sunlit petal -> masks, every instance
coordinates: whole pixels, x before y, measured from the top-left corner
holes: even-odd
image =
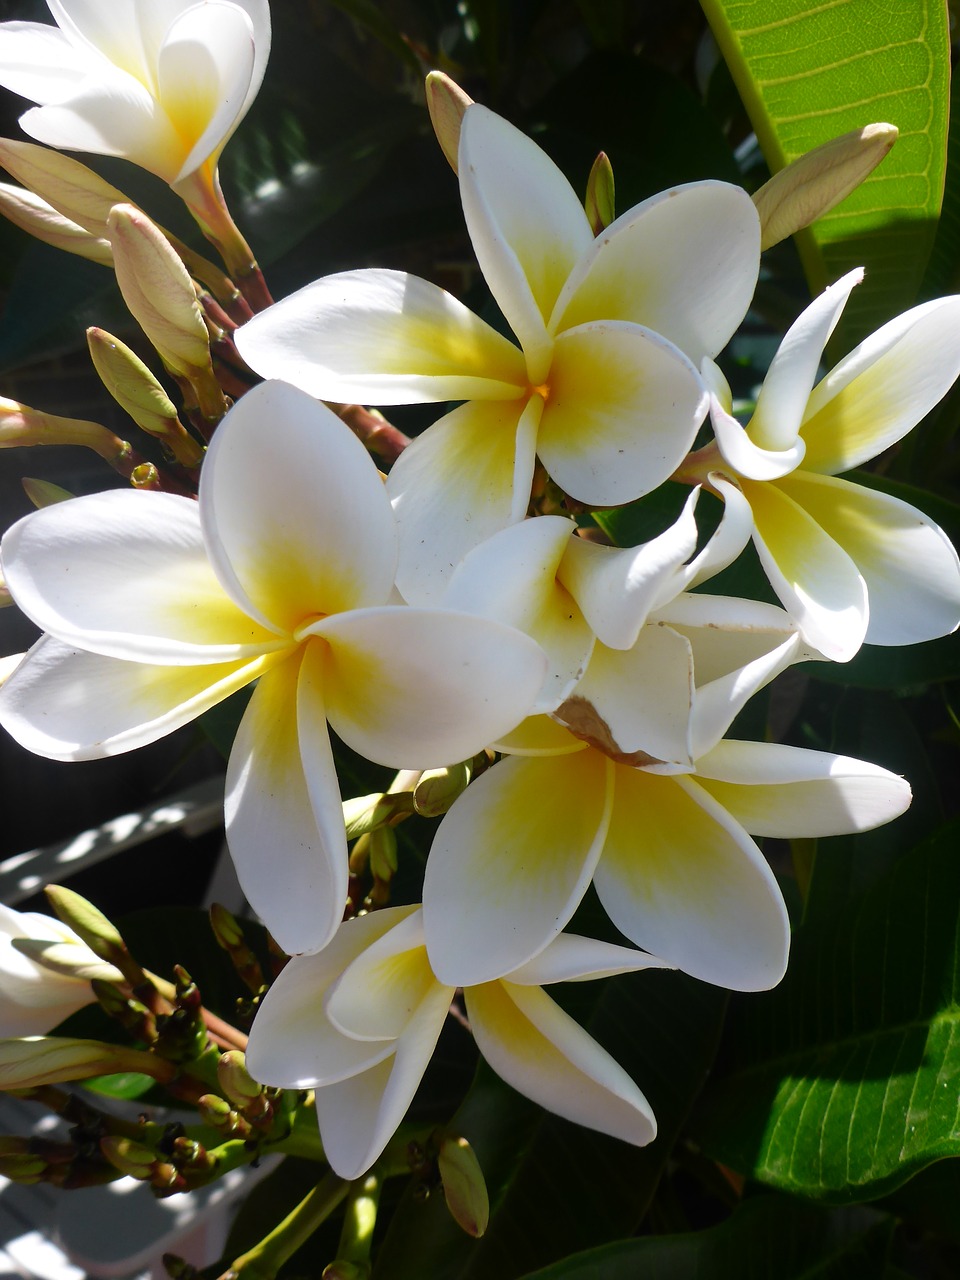
[[[900,645],[929,640],[955,631],[960,621],[960,562],[952,544],[943,531],[920,510],[892,496],[833,477],[801,472],[781,483],[784,492],[801,505],[853,560],[866,583],[870,619],[865,638],[867,644]]]
[[[277,627],[290,632],[310,617],[384,602],[391,591],[396,564],[396,526],[376,466],[356,437],[332,412],[295,387],[271,381],[252,389],[234,406],[215,434],[203,469],[200,488],[200,510],[206,542],[218,576],[238,604]]]
[[[203,541],[198,506],[190,500],[170,494],[114,490],[51,505],[20,520],[3,537],[4,574],[20,608],[41,628],[76,646],[124,659],[173,664],[218,663],[257,655],[288,643],[241,611],[222,589],[209,563]]]
[[[347,744],[370,760],[395,767],[434,768],[468,758],[521,721],[536,698],[547,664],[539,645],[519,631],[492,620],[444,610],[421,610],[400,605],[335,615],[309,629],[327,645],[324,698],[331,725]]]
[[[508,757],[480,777],[454,804],[437,831],[427,864],[424,885],[424,926],[430,960],[439,979],[452,985],[470,985],[506,974],[539,953],[570,919],[588,887],[609,821],[609,764],[599,753],[589,751],[544,758]]]
[[[630,549],[613,549],[577,537],[570,540],[559,570],[559,579],[572,595],[602,643],[613,648],[628,649],[635,643],[648,613],[664,591],[671,595],[667,584],[673,581],[679,568],[696,548],[697,530],[694,512],[700,490],[694,490],[689,496],[679,517],[668,530],[646,543]]]
[[[303,288],[261,313],[235,333],[237,346],[244,359],[262,376],[285,379],[314,396],[331,400],[380,404],[413,403],[466,399],[501,400],[521,397],[527,385],[525,364],[520,350],[438,286],[402,272],[377,269],[352,271],[326,277]]]
[[[910,805],[911,791],[907,781],[876,765],[856,759],[779,744],[725,740],[698,761],[698,782],[749,831],[756,835],[789,838],[836,835],[871,829],[895,818]]]
[[[54,760],[94,759],[117,754],[148,744],[184,725],[252,681],[278,659],[278,654],[247,661],[186,667],[129,662],[77,650],[47,635],[37,642],[0,689],[0,723],[23,747]]]
[[[282,947],[289,953],[316,951],[325,946],[336,931],[345,909],[348,879],[347,851],[338,780],[327,735],[322,696],[322,646],[313,643],[262,678],[241,721],[230,755],[226,781],[225,816],[228,845],[245,895]]]
[[[403,450],[386,481],[399,529],[400,553],[397,586],[411,605],[435,602],[464,554],[493,534],[522,518],[528,503],[534,469],[535,430],[521,429],[524,407],[518,402],[487,404],[474,402],[462,405],[442,418]],[[531,409],[542,403],[538,397],[531,397]]]
[[[656,607],[660,608],[683,590],[690,590],[713,577],[734,562],[749,542],[753,531],[753,514],[741,489],[716,471],[708,474],[709,483],[723,501],[723,511],[718,526],[699,553],[677,573],[673,582],[666,579],[657,595]]]
[[[767,481],[776,479],[791,472],[802,462],[805,451],[805,443],[801,437],[795,437],[788,447],[780,451],[771,451],[756,443],[749,432],[731,415],[727,413],[714,395],[710,404],[710,414],[717,445],[724,460],[740,476],[759,481]]]
[[[960,297],[954,296],[931,301],[900,315],[870,336],[845,358],[815,388],[809,400],[801,431],[807,446],[805,468],[827,474],[850,470],[880,453],[900,439],[940,401],[960,374]]]
[[[574,934],[561,933],[537,956],[508,975],[510,985],[538,986],[565,981],[583,981],[651,968],[668,968],[667,963],[648,953]]]
[[[18,95],[41,104],[62,101],[78,90],[86,78],[100,69],[99,59],[70,41],[62,31],[50,25],[30,22],[9,22],[3,24],[2,52],[0,56],[0,84]]]
[[[665,336],[698,365],[704,356],[714,356],[725,346],[742,319],[752,299],[759,268],[760,227],[755,208],[742,188],[709,180],[661,192],[623,214],[600,235],[569,278],[555,309],[554,327],[558,332],[592,320],[624,320],[641,324]]]
[[[480,1051],[496,1072],[511,1086],[550,1111],[572,1121],[642,1147],[656,1136],[656,1122],[648,1103],[626,1072],[573,1020],[541,990],[500,981],[465,991],[467,1012]]]
[[[753,512],[755,524],[754,540],[762,565],[776,594],[800,626],[805,640],[829,659],[847,662],[861,647],[867,628],[868,616],[867,587],[852,557],[829,535],[791,494],[787,486],[796,484],[795,476],[771,484],[743,480],[741,486]]]
[[[688,767],[692,765],[689,737],[689,725],[694,692],[694,669],[690,643],[667,625],[644,626],[633,648],[620,651],[598,644],[585,674],[570,700],[559,709],[556,717],[576,728],[577,703],[588,703],[598,720],[597,735],[607,753],[637,758],[634,763],[648,763],[650,759]]]
[[[595,887],[610,918],[626,937],[696,977],[735,990],[762,990],[775,985],[784,974],[789,941],[789,920],[775,878],[749,835],[697,782],[688,777],[660,777],[616,765],[614,810],[602,857],[595,873]]]
[[[551,712],[569,694],[585,667],[595,640],[591,628],[566,589],[557,580],[557,570],[569,543],[582,541],[571,537],[576,526],[565,517],[547,516],[510,526],[470,551],[453,576],[443,599],[444,607],[497,619],[528,633],[546,652],[550,665],[532,712]]]
[[[503,735],[494,745],[496,750],[509,754],[523,756],[545,756],[564,755],[587,749],[587,744],[575,737],[563,726],[550,716],[541,714],[529,717],[507,735]]]
[[[826,344],[834,330],[851,292],[863,279],[863,268],[856,268],[829,287],[812,302],[788,330],[777,351],[765,377],[749,427],[750,439],[763,451],[793,451]],[[744,472],[756,479],[771,478]]]
[[[679,350],[656,334],[637,325],[614,321],[596,321],[559,334],[549,378],[549,393],[540,426],[537,450],[547,470],[559,486],[582,503],[601,505],[623,504],[651,491],[671,474],[683,460],[706,413],[709,402],[695,368]]]
[[[558,296],[574,265],[593,242],[593,233],[580,201],[559,169],[534,142],[493,112],[475,104],[465,113],[460,136],[458,169],[465,218],[479,264],[492,293],[526,352],[532,380],[538,380],[545,373],[549,349],[546,326]]]

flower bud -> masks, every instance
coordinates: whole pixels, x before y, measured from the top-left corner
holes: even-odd
[[[198,371],[205,371],[211,368],[208,334],[192,281],[182,262],[160,231],[144,213],[131,204],[119,204],[112,209],[107,219],[107,230],[113,250],[117,280],[127,306],[160,355],[164,363],[174,374],[192,380]]]
[[[40,509],[72,498],[74,495],[62,487],[46,480],[28,477],[22,477],[21,485],[27,497],[36,508]]]
[[[598,235],[615,220],[615,184],[612,166],[607,154],[601,151],[595,160],[588,177],[585,201],[585,210],[595,235]]]
[[[489,1219],[489,1200],[484,1177],[475,1153],[466,1139],[462,1137],[444,1137],[440,1145],[438,1164],[446,1203],[455,1220],[467,1234],[477,1238],[485,1233]]]
[[[18,181],[68,219],[96,237],[104,237],[107,218],[113,205],[125,203],[127,197],[79,161],[49,148],[17,140],[0,138],[0,165]]]
[[[9,221],[42,242],[107,266],[113,264],[113,254],[109,241],[95,236],[58,212],[40,197],[25,189],[0,182],[0,211]]]
[[[461,762],[455,765],[424,771],[414,791],[413,797],[416,814],[426,817],[438,817],[446,813],[458,797],[466,788],[470,781],[472,773],[471,762]]]
[[[107,1161],[122,1173],[138,1180],[148,1181],[153,1175],[157,1157],[156,1152],[131,1139],[115,1135],[107,1135],[100,1139],[100,1148]]]
[[[241,1050],[231,1050],[221,1055],[217,1064],[217,1075],[222,1091],[230,1101],[242,1109],[250,1102],[259,1098],[263,1092],[263,1088],[248,1072],[245,1065],[245,1056]]]
[[[410,791],[398,792],[376,793],[349,799],[342,803],[346,835],[348,841],[373,831],[382,826],[401,813],[411,813],[413,805]]]
[[[397,837],[393,826],[381,826],[370,834],[369,859],[370,870],[375,880],[387,883],[392,880],[398,866]]]
[[[164,389],[144,363],[125,344],[102,329],[92,326],[87,331],[88,346],[93,363],[105,387],[125,412],[145,431],[163,440],[183,465],[191,467],[200,466],[204,451],[185,431],[179,420],[177,411]]]
[[[752,198],[761,220],[761,249],[766,249],[811,224],[837,205],[859,185],[888,154],[898,137],[897,126],[884,123],[874,123],[836,138],[812,150],[783,168],[758,190]]]
[[[456,174],[458,170],[458,155],[461,124],[464,113],[473,101],[449,76],[439,71],[432,71],[427,75],[425,87],[427,106],[436,135],[444,154]]]
[[[81,1080],[100,1075],[131,1071],[144,1073],[161,1082],[170,1082],[177,1072],[174,1066],[148,1053],[96,1041],[62,1037],[31,1036],[21,1038],[0,1040],[0,1090],[32,1088],[41,1085]]]
[[[95,955],[121,971],[120,978],[129,970],[129,953],[118,930],[100,911],[75,891],[56,885],[49,885],[45,891],[46,897],[61,921],[77,934]],[[130,975],[135,982],[143,976],[138,971]]]

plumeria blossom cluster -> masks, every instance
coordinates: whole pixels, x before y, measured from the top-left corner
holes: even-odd
[[[481,272],[512,338],[427,280],[378,268],[336,273],[267,308],[246,256],[247,324],[199,301],[170,241],[123,201],[83,233],[106,242],[127,302],[191,404],[194,440],[148,372],[126,362],[117,397],[177,458],[169,477],[133,466],[134,487],[44,505],[4,534],[1,570],[14,602],[44,633],[0,690],[0,723],[25,748],[64,762],[108,756],[153,742],[243,690],[252,690],[227,765],[225,814],[228,842],[246,897],[291,959],[262,1000],[251,1031],[246,1065],[262,1086],[314,1091],[325,1157],[340,1176],[355,1179],[379,1159],[410,1106],[452,1005],[463,1011],[484,1057],[509,1083],[553,1112],[640,1146],[655,1138],[656,1120],[639,1087],[542,988],[665,966],[738,991],[771,988],[787,968],[790,926],[780,885],[754,838],[806,838],[868,830],[905,811],[909,784],[868,761],[727,735],[749,698],[798,661],[849,661],[864,642],[902,645],[950,633],[960,622],[960,561],[945,535],[919,510],[840,476],[894,444],[940,400],[960,373],[960,298],[927,303],[888,323],[820,378],[822,352],[860,273],[832,284],[786,333],[746,426],[736,420],[722,363],[756,289],[764,229],[756,204],[739,187],[707,180],[668,190],[597,226],[551,158],[504,119],[461,98],[441,139],[457,170],[466,223]],[[22,123],[41,142],[129,157],[171,182],[223,248],[216,160],[259,85],[270,31],[266,3],[123,3],[109,20],[103,5],[49,3],[58,27],[0,27],[0,81],[39,102]],[[376,839],[389,851],[393,825],[415,809],[439,816],[418,901],[362,912],[353,886]],[[606,543],[588,513],[641,500],[672,480],[692,487],[679,517],[657,536],[630,548]],[[433,403],[449,407],[410,445],[397,438],[386,478],[335,407],[361,405],[351,424],[375,446],[378,419],[362,407]],[[354,752],[400,772],[386,794],[342,797],[328,726]],[[752,539],[782,607],[709,591]],[[219,360],[227,346],[264,380],[218,414],[206,339]],[[625,945],[567,932],[590,885]],[[52,987],[21,1028],[32,1032],[63,1012]],[[21,443],[58,429],[15,405]],[[20,950],[0,966],[29,991]],[[37,198],[65,203],[65,169]],[[723,514],[708,536],[697,516],[712,502]],[[102,186],[70,169],[71,181],[102,199]],[[114,457],[97,429],[76,436]],[[419,801],[428,783],[445,793],[432,808]],[[374,874],[381,892],[390,880],[389,855]],[[231,232],[225,262],[233,271],[240,249]]]

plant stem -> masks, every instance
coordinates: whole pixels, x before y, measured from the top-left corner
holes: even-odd
[[[282,1265],[301,1247],[347,1196],[351,1186],[349,1182],[330,1172],[321,1181],[281,1223],[253,1248],[233,1261],[219,1280],[273,1280]]]

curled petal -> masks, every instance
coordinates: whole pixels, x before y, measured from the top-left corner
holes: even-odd
[[[349,746],[379,764],[418,769],[438,767],[468,758],[523,720],[537,695],[547,664],[539,645],[519,631],[489,619],[449,611],[387,606],[337,615],[313,625],[307,632],[322,637],[327,649],[324,695],[330,723]]]
[[[242,609],[288,633],[311,617],[384,602],[390,594],[396,565],[397,545],[394,519],[376,467],[354,434],[328,409],[292,385],[270,381],[253,388],[230,411],[211,442],[200,483],[200,514],[209,553],[222,584]]]
[[[406,273],[376,269],[341,273],[318,280],[264,311],[236,332],[236,346],[247,363],[265,377],[284,379],[316,397],[345,402],[396,404],[457,400],[506,400],[520,398],[527,384],[523,355],[516,347],[441,288]]]
[[[725,740],[698,761],[698,782],[749,831],[756,835],[789,838],[830,836],[872,829],[900,815],[910,805],[911,791],[907,781],[880,767],[864,761],[786,745]]]
[[[303,1088],[327,1086],[367,1069],[395,1051],[394,1041],[385,1041],[378,1045],[343,1036],[327,1018],[323,1004],[328,991],[354,959],[416,909],[412,907],[386,909],[346,922],[322,951],[314,955],[294,956],[274,981],[258,1007],[247,1050],[247,1065],[255,1079],[272,1087]]]
[[[558,332],[592,320],[623,320],[643,325],[663,335],[698,365],[704,356],[714,356],[727,344],[746,312],[753,295],[759,269],[760,226],[756,211],[743,189],[720,182],[706,180],[659,193],[631,209],[609,226],[597,239],[571,275],[557,302],[551,327]]]
[[[566,698],[582,674],[594,645],[592,630],[566,589],[557,580],[557,569],[576,526],[568,518],[547,516],[510,526],[470,551],[452,578],[442,600],[445,607],[496,619],[529,634],[546,652],[550,664],[532,713],[551,712]]]
[[[3,536],[3,571],[20,608],[39,626],[69,644],[118,658],[175,665],[192,665],[246,658],[287,646],[288,642],[244,613],[224,591],[210,566],[202,536],[197,503],[171,494],[113,490],[51,505],[22,519]]]
[[[802,472],[782,483],[783,490],[817,521],[820,527],[852,558],[866,585],[870,613],[865,642],[882,645],[901,645],[924,641],[952,633],[960,622],[960,560],[945,533],[921,511],[900,499],[837,478]]]
[[[591,246],[594,236],[580,201],[559,169],[537,145],[509,123],[482,106],[473,103],[464,116],[460,135],[458,168],[465,219],[484,278],[526,353],[531,380],[538,381],[546,371],[549,348],[546,326],[558,296],[575,263]]]
[[[283,949],[291,953],[318,951],[331,940],[342,918],[347,897],[348,875],[347,850],[339,787],[327,733],[322,694],[323,647],[316,642],[263,676],[243,716],[228,762],[225,803],[227,841],[243,891]]]
[[[831,475],[857,467],[898,441],[942,399],[960,373],[960,297],[952,296],[925,303],[895,318],[861,343],[818,384],[810,397],[801,430],[807,445],[805,465],[811,470]]]
[[[868,602],[866,585],[854,561],[844,548],[809,514],[788,485],[795,484],[796,476],[766,484],[743,480],[741,487],[753,511],[755,526],[754,541],[761,563],[776,594],[800,627],[805,640],[826,657],[836,661],[849,661],[861,646],[867,630]]]
[[[679,518],[669,529],[645,544],[625,550],[610,548],[578,538],[570,539],[559,570],[559,579],[572,595],[602,643],[612,648],[627,649],[635,644],[648,613],[665,593],[668,599],[675,593],[671,588],[680,566],[696,550],[697,528],[694,513],[700,491],[696,488],[690,495]]]
[[[680,572],[673,583],[664,582],[662,591],[658,592],[656,607],[661,608],[682,591],[690,590],[713,577],[734,562],[749,542],[753,529],[753,514],[741,489],[717,471],[708,474],[709,484],[723,500],[724,506],[719,525],[700,552]]]
[[[574,934],[561,933],[537,956],[508,975],[509,985],[538,986],[564,981],[583,981],[651,968],[670,968],[667,963],[648,953]]]
[[[825,346],[834,330],[851,292],[863,280],[864,270],[858,267],[830,286],[808,306],[787,332],[766,374],[749,427],[749,436],[759,451],[776,455],[781,451],[792,454],[798,443],[798,436]],[[772,478],[743,472],[757,479]]]
[[[443,983],[467,986],[504,975],[538,954],[572,917],[590,882],[609,822],[609,764],[598,752],[589,751],[543,758],[506,758],[483,775],[460,796],[439,827],[428,860],[424,884],[424,930],[433,971]]]
[[[770,481],[789,473],[802,463],[806,445],[801,437],[796,437],[789,447],[780,451],[772,451],[758,445],[752,437],[753,433],[745,428],[722,407],[716,397],[712,395],[710,405],[710,414],[718,448],[725,462],[739,475],[758,481]]]
[[[144,746],[185,725],[268,670],[282,655],[273,654],[249,661],[193,666],[161,666],[121,660],[77,650],[47,635],[35,644],[0,689],[0,723],[24,748],[51,759],[68,761],[103,758]]]
[[[447,414],[404,449],[387,478],[387,492],[392,501],[399,531],[400,557],[396,585],[410,604],[434,603],[463,557],[473,548],[505,527],[522,519],[529,500],[534,469],[537,417],[543,402],[534,395],[525,407],[517,402],[467,403]]]
[[[636,324],[603,320],[569,329],[557,336],[548,392],[536,448],[552,479],[571,496],[588,505],[614,505],[628,502],[654,489],[681,464],[706,413],[709,402],[695,368],[680,350],[657,334]]]
[[[481,1053],[500,1076],[514,1088],[556,1115],[639,1146],[647,1145],[656,1135],[656,1122],[646,1099],[624,1070],[591,1037],[540,989],[500,981],[465,991],[467,1013]]]
[[[779,888],[760,851],[739,824],[696,781],[684,776],[662,777],[616,765],[614,811],[602,857],[595,874],[596,892],[614,924],[631,940],[699,979],[737,990],[762,990],[777,984],[785,971],[789,941],[789,922]]]

